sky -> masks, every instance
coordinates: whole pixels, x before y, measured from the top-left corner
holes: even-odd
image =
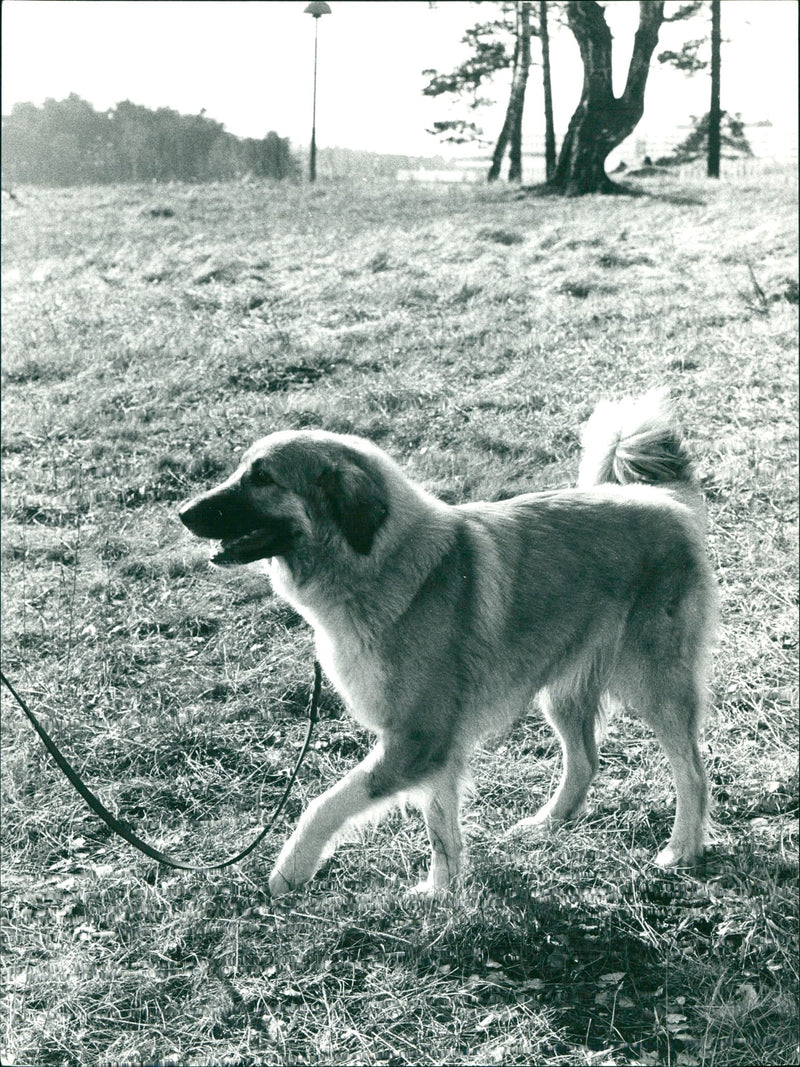
[[[310,141],[315,20],[304,12],[304,0],[6,0],[2,4],[2,112],[7,114],[15,102],[62,99],[74,91],[100,111],[126,99],[151,108],[166,106],[183,113],[202,111],[236,135],[262,138],[271,128],[300,147]],[[478,7],[463,0],[441,0],[433,7],[423,0],[331,0],[332,13],[318,20],[317,144],[386,152],[434,156],[442,147],[426,130],[437,119],[466,116],[465,111],[422,96],[426,67],[448,72],[468,53],[460,38],[467,27],[485,16],[489,4]],[[768,150],[775,154],[797,153],[797,0],[725,0],[722,5],[723,50],[722,107],[750,122],[772,121]],[[680,139],[691,116],[708,111],[709,79],[704,73],[690,77],[652,63],[644,117],[634,136],[659,141]],[[567,29],[554,29],[551,45],[556,132],[562,136],[580,94],[582,70],[575,41]],[[607,17],[615,37],[615,77],[624,78],[639,6],[629,1],[607,4]],[[525,137],[531,144],[543,138],[540,67],[532,67],[526,104]],[[682,37],[706,35],[705,21],[663,26],[658,49],[677,47]],[[495,139],[504,117],[503,83],[497,89],[498,103],[480,114],[487,139]]]

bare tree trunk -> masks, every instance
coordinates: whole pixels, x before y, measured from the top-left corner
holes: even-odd
[[[504,121],[493,154],[492,163],[486,179],[491,183],[499,178],[503,159],[511,133],[512,119],[511,105],[509,101]],[[516,76],[519,53],[519,40],[517,40],[513,64],[512,86]]]
[[[530,42],[531,31],[530,20],[531,2],[517,3],[517,36],[520,43],[520,59],[517,79],[512,85],[511,97],[514,101],[514,107],[510,154],[509,181],[522,181],[522,122],[526,88],[531,59]]]
[[[650,62],[664,15],[664,0],[640,0],[638,25],[625,88],[621,97],[614,97],[612,81],[612,37],[601,6],[594,0],[569,0],[567,7],[568,22],[579,46],[584,67],[584,80],[581,99],[570,123],[550,186],[567,195],[614,191],[616,187],[606,174],[604,165],[608,154],[630,134],[641,118],[644,110],[644,97]]]
[[[505,150],[510,141],[510,158],[509,181],[521,181],[522,175],[521,151],[522,147],[522,119],[527,81],[530,64],[530,16],[531,2],[525,0],[516,4],[516,40],[510,97],[503,126],[494,153],[491,167],[487,177],[488,182],[496,181],[499,176]]]
[[[711,69],[711,98],[709,120],[707,173],[710,178],[720,178],[720,137],[721,115],[720,99],[721,53],[721,0],[712,0]]]
[[[540,0],[539,10],[540,34],[542,51],[545,124],[545,166],[546,180],[550,181],[555,173],[556,163],[555,137],[552,102],[547,5],[546,0]]]

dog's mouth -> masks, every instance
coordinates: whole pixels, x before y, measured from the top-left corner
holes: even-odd
[[[250,563],[262,558],[268,558],[274,554],[274,536],[269,530],[260,529],[234,539],[226,539],[221,541],[220,550],[211,557],[211,563],[224,566]]]
[[[211,557],[211,564],[225,566],[246,564],[262,559],[285,555],[291,550],[295,540],[295,533],[289,524],[280,523],[276,526],[257,529],[237,538],[223,539],[220,545],[220,550]]]

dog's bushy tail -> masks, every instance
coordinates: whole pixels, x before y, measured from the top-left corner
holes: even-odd
[[[577,485],[582,488],[608,483],[624,485],[638,483],[661,485],[678,483],[689,484],[693,482],[692,467],[666,391],[654,390],[640,397],[614,402],[601,402],[585,425],[582,437],[582,452]]]

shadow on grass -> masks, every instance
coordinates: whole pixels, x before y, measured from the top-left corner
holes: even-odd
[[[466,980],[483,969],[474,957],[473,945],[480,944],[485,954],[483,964],[488,981],[482,984],[472,979],[472,993],[483,1005],[516,1004],[527,998],[555,1013],[563,1039],[597,1050],[622,1043],[638,1046],[645,1037],[656,1038],[654,1004],[662,995],[665,962],[657,946],[631,924],[630,918],[603,903],[591,904],[584,900],[532,899],[524,878],[505,877],[504,895],[517,893],[523,914],[510,921],[485,922],[486,916],[461,926],[453,936],[454,970],[459,970]],[[519,884],[514,890],[510,884],[518,879]]]
[[[677,206],[705,206],[706,200],[693,194],[669,190],[651,191],[632,184],[609,181],[606,187],[598,191],[600,195],[616,197],[645,198]],[[522,186],[518,195],[520,199],[525,198],[569,198],[569,194],[560,189],[546,183],[540,183],[534,185]]]
[[[685,981],[693,963],[682,956],[679,965],[673,957],[698,941],[697,922],[708,902],[686,892],[684,882],[660,873],[635,879],[635,886],[565,890],[539,896],[531,893],[530,873],[505,869],[485,874],[485,887],[443,906],[420,900],[416,921],[406,912],[405,939],[396,936],[403,927],[394,908],[388,914],[379,904],[368,925],[362,916],[344,924],[317,949],[326,969],[351,983],[354,965],[365,968],[364,981],[378,960],[384,963],[401,941],[405,948],[394,965],[407,975],[401,986],[429,987],[431,996],[440,995],[446,986],[451,1003],[486,1018],[507,1012],[551,1019],[553,1047],[536,1051],[559,1057],[579,1047],[593,1054],[611,1048],[652,1056],[644,1062],[667,1062],[699,1042],[698,1032],[690,1033],[690,1022],[676,1030],[675,1017],[689,1018],[696,985]],[[714,920],[708,916],[700,939],[710,945]],[[433,939],[428,924],[440,928]]]

